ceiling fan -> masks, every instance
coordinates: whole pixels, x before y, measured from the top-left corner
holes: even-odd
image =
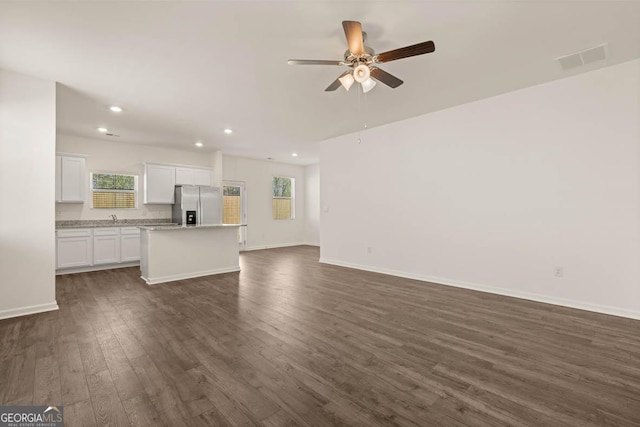
[[[372,89],[376,84],[375,79],[393,88],[400,86],[404,81],[377,67],[377,64],[424,54],[434,52],[436,47],[433,41],[429,41],[377,54],[369,47],[364,45],[366,38],[366,33],[362,31],[361,23],[356,21],[342,21],[349,48],[345,51],[344,60],[339,61],[329,60],[289,60],[288,65],[329,65],[346,66],[350,68],[341,75],[324,90],[327,91],[334,91],[341,85],[348,91],[354,81],[360,83],[365,93]]]

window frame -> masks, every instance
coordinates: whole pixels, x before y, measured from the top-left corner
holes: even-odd
[[[89,188],[91,196],[90,199],[90,209],[100,209],[102,210],[107,209],[124,210],[139,209],[139,176],[134,174],[129,173],[113,172],[93,171],[89,173]],[[95,174],[125,176],[134,177],[134,190],[103,189],[93,189],[93,175]],[[94,193],[134,193],[134,207],[95,207],[93,197]]]
[[[296,220],[296,214],[295,203],[296,197],[295,190],[296,186],[295,184],[296,178],[291,176],[285,175],[276,175],[272,175],[271,188],[271,193],[272,207],[273,205],[273,199],[290,199],[291,201],[290,215],[289,218],[275,218],[273,215],[273,206],[272,209],[272,220],[280,221],[281,220]],[[286,178],[291,180],[291,197],[280,197],[273,195],[273,183],[275,178]]]
[[[224,208],[224,187],[236,187],[240,188],[240,225],[246,225],[247,221],[247,213],[246,190],[246,183],[243,181],[238,181],[224,180],[222,185],[223,199],[223,210]],[[247,238],[246,236],[247,226],[239,226],[238,229],[238,236],[239,250],[243,252],[246,248],[246,242]],[[223,224],[224,222],[224,214],[223,216]],[[231,225],[237,225],[236,223]]]

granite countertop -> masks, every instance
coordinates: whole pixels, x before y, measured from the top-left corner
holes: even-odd
[[[168,218],[161,218],[157,219],[124,219],[116,221],[110,220],[64,220],[56,221],[55,225],[56,229],[77,228],[88,228],[111,227],[126,227],[149,226],[177,226],[177,224],[172,222],[172,219]]]
[[[233,227],[237,227],[246,226],[246,224],[217,224],[195,225],[177,225],[179,224],[163,225],[162,224],[158,225],[138,226],[141,230],[156,231],[182,230],[191,229],[189,230],[201,229],[216,228]]]

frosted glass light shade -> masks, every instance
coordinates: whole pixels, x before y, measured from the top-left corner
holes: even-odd
[[[348,91],[354,82],[354,78],[352,74],[347,74],[339,78],[339,80],[342,86]]]
[[[354,69],[354,77],[355,81],[361,83],[369,79],[370,75],[370,70],[368,66],[363,64],[361,64]]]
[[[366,93],[372,89],[376,86],[376,82],[373,79],[369,78],[360,83],[361,84],[363,89],[363,93]]]

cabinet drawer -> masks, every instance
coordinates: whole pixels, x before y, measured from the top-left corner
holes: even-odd
[[[118,235],[118,228],[96,228],[94,231],[94,236],[107,236]]]
[[[140,229],[137,227],[123,227],[120,229],[120,233],[123,235],[139,235],[140,233]]]
[[[93,234],[91,234],[91,229],[61,229],[56,231],[57,237],[89,237]]]

